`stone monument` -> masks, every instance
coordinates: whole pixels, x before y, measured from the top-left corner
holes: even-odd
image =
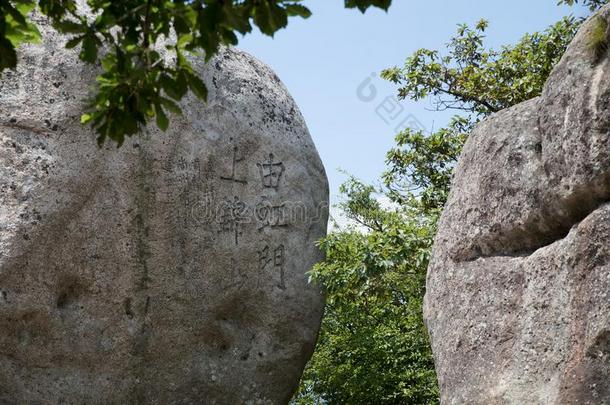
[[[325,172],[299,110],[275,74],[261,62],[236,49],[225,49],[209,63],[193,62],[211,91],[207,104],[189,96],[180,104],[184,115],[171,117],[170,129],[164,134],[152,126],[117,149],[113,144],[98,149],[93,132],[78,121],[97,71],[78,62],[76,50],[64,50],[65,38],[43,26],[44,45],[22,47],[17,72],[5,71],[0,82],[0,403],[98,404],[268,404],[287,403],[313,350],[323,312],[323,297],[319,288],[308,283],[307,271],[323,257],[314,243],[326,234],[328,189]]]

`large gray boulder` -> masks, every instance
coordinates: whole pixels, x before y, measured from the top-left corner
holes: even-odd
[[[430,334],[444,404],[610,404],[610,57],[596,62],[587,44],[595,20],[588,20],[545,85],[542,96],[496,114],[480,124],[469,138],[458,165],[451,194],[440,223],[428,276],[425,304],[425,318]],[[606,20],[610,15],[610,7],[605,7],[600,14]]]
[[[227,48],[208,64],[195,62],[211,92],[207,105],[189,96],[182,102],[183,116],[174,116],[167,134],[152,127],[117,150],[113,144],[99,150],[93,133],[78,122],[95,73],[77,61],[76,53],[62,48],[65,40],[46,27],[44,45],[23,47],[18,72],[5,72],[0,83],[0,403],[63,404],[276,404],[287,403],[313,350],[323,310],[323,296],[317,287],[308,284],[307,270],[322,257],[314,244],[326,231],[328,190],[325,172],[299,110],[273,71],[249,55]]]

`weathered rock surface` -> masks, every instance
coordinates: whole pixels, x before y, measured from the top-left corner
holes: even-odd
[[[300,112],[274,73],[247,54],[227,49],[207,65],[196,63],[211,91],[208,105],[189,97],[182,104],[184,116],[174,118],[167,134],[152,128],[117,150],[113,145],[98,150],[94,134],[77,121],[95,73],[78,62],[75,53],[63,49],[63,40],[46,28],[44,45],[23,48],[18,73],[5,73],[0,84],[0,403],[65,404],[103,403],[198,404],[286,403],[297,385],[303,368],[313,350],[323,310],[323,297],[317,288],[308,284],[306,273],[321,256],[314,244],[326,231],[328,190],[325,173]]]
[[[547,82],[542,96],[496,114],[479,125],[468,140],[458,166],[451,195],[441,220],[428,275],[425,316],[431,339],[444,404],[610,404],[610,57],[595,64],[586,43],[593,23],[589,21],[582,29]],[[605,7],[600,14],[610,19],[610,7]]]

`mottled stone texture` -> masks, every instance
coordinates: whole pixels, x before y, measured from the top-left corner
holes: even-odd
[[[480,124],[469,138],[457,168],[453,188],[441,220],[428,276],[425,317],[430,333],[444,404],[610,404],[610,197],[610,57],[595,63],[586,42],[593,23],[589,21],[582,29],[547,82],[542,96],[496,114]],[[609,19],[610,8],[605,7],[600,14]]]
[[[328,189],[325,173],[300,112],[274,73],[251,56],[227,48],[207,65],[195,62],[211,91],[208,105],[189,97],[182,103],[183,117],[173,116],[169,132],[163,133],[152,127],[117,150],[113,144],[98,150],[93,132],[79,124],[79,114],[95,73],[77,61],[76,53],[62,48],[64,40],[45,28],[45,45],[22,48],[18,72],[6,72],[0,82],[0,403],[57,404],[280,404],[288,401],[313,350],[323,310],[322,292],[308,283],[306,272],[322,257],[313,243],[326,233]]]

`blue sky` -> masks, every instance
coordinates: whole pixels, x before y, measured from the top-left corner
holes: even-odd
[[[459,23],[475,24],[481,17],[489,20],[488,43],[494,47],[515,42],[525,33],[541,30],[569,13],[582,15],[583,9],[556,6],[556,0],[512,0],[508,1],[488,0],[395,0],[388,13],[378,10],[370,10],[364,15],[357,11],[343,9],[343,0],[305,0],[304,4],[314,12],[308,20],[293,19],[287,28],[277,33],[273,39],[258,33],[251,34],[241,40],[238,47],[252,54],[272,67],[286,85],[302,111],[327,171],[331,189],[331,202],[338,202],[338,187],[346,178],[339,168],[367,182],[377,182],[384,169],[385,154],[392,147],[396,128],[403,120],[407,122],[413,117],[428,130],[444,126],[451,114],[431,111],[430,102],[401,102],[399,107],[387,98],[395,95],[396,87],[376,76],[383,68],[403,64],[405,58],[418,48],[443,49]],[[366,82],[358,97],[358,89],[368,77],[372,80]],[[371,92],[370,85],[374,86],[376,92]]]

